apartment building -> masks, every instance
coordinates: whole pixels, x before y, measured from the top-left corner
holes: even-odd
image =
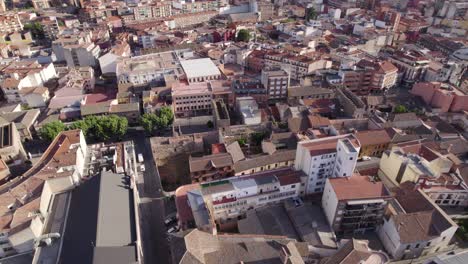
[[[452,161],[436,152],[418,140],[394,145],[391,150],[384,152],[380,161],[380,168],[379,173],[386,178],[393,184],[397,186],[407,181],[413,182],[417,182],[420,176],[424,176],[434,178],[438,178],[445,174],[449,173],[453,163]]]
[[[130,57],[131,53],[130,45],[126,42],[118,42],[110,51],[99,58],[99,63],[101,71],[104,74],[114,74],[116,73],[117,63],[118,59],[128,57]]]
[[[151,6],[152,10],[153,17],[156,18],[162,18],[172,16],[172,4],[169,2],[157,2],[153,5]]]
[[[282,66],[289,73],[291,80],[299,80],[306,75],[316,70],[322,69],[326,69],[331,68],[332,64],[331,60],[324,59],[319,56],[312,57],[308,57],[303,55],[297,55],[291,54],[284,52],[271,51],[266,53],[264,58],[266,67]]]
[[[263,69],[261,75],[261,82],[267,91],[269,100],[276,100],[287,99],[288,95],[289,79],[289,74],[285,71],[279,68],[274,69]]]
[[[173,109],[176,117],[188,117],[202,115],[211,115],[212,109],[212,101],[213,97],[211,89],[209,83],[194,83],[190,84],[178,83],[174,83],[172,87],[172,95]]]
[[[374,230],[383,222],[383,218],[387,203],[391,198],[390,193],[382,182],[376,182],[368,176],[352,175],[353,176],[338,178],[328,178],[326,182],[322,198],[322,205],[328,222],[335,232],[339,234],[352,233],[359,233]]]
[[[21,91],[26,88],[41,86],[49,80],[57,76],[54,65],[51,63],[47,65],[41,65],[36,61],[13,61],[1,70],[1,74],[3,78],[1,88],[8,102],[19,102],[23,101],[22,95]]]
[[[18,14],[12,13],[5,13],[0,15],[0,32],[3,33],[10,33],[16,31],[20,31],[24,28],[19,18]]]
[[[191,1],[179,0],[177,0],[172,2],[172,7],[174,14],[200,13],[203,12],[210,11],[214,11],[219,12],[220,4],[222,2],[215,0]]]
[[[418,140],[409,142],[397,144],[389,151],[385,152],[381,157],[379,174],[395,186],[410,182],[414,183],[425,193],[439,206],[458,206],[463,207],[468,205],[468,187],[463,178],[461,171],[457,168],[452,160],[450,153],[444,154],[440,153],[433,142],[422,142]]]
[[[394,260],[411,259],[442,251],[449,245],[458,227],[456,223],[438,206],[430,200],[424,192],[416,188],[413,183],[404,183],[395,193],[394,198],[390,203],[382,225],[378,227],[377,233],[385,249]]]
[[[133,8],[134,16],[135,20],[148,20],[153,18],[153,16],[152,9],[150,5],[138,5],[140,6],[136,6]]]
[[[233,221],[244,216],[248,210],[252,210],[261,207],[270,203],[280,202],[291,198],[299,196],[301,188],[301,178],[304,174],[288,169],[256,173],[246,176],[229,178],[224,180],[205,183],[201,184],[200,192],[202,196],[211,221],[219,226],[227,222]]]
[[[299,142],[297,146],[295,162],[295,169],[302,171],[307,175],[307,180],[305,188],[306,194],[322,192],[324,188],[327,178],[331,178],[344,177],[353,175],[359,153],[360,147],[358,140],[352,135],[340,135],[335,136],[311,140]]]
[[[468,111],[468,97],[465,93],[453,86],[447,84],[436,82],[420,82],[415,84],[414,84],[411,90],[411,93],[422,98],[426,104],[430,105],[433,109],[433,111],[440,112],[453,112]]]
[[[413,83],[423,78],[425,73],[429,66],[430,61],[421,53],[417,51],[412,50],[410,51],[395,51],[392,56],[389,57],[389,61],[398,68],[398,81],[402,81],[406,83]]]
[[[366,95],[373,91],[380,91],[384,89],[388,89],[395,85],[397,78],[398,69],[391,63],[387,61],[378,62],[374,62],[367,60],[360,60],[357,64],[350,68],[342,69],[338,72],[338,76],[340,76],[343,87],[344,87],[359,95]]]
[[[72,45],[68,45],[63,47],[64,52],[64,56],[68,67],[83,67],[87,66],[94,67],[98,66],[98,59],[101,51],[100,47],[91,42],[87,43],[84,43]]]

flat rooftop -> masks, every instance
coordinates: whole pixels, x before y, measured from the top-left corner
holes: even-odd
[[[180,63],[183,69],[186,74],[187,78],[193,78],[211,76],[219,75],[221,74],[219,69],[213,62],[210,58],[200,58],[202,59],[197,59],[180,61]]]
[[[338,200],[346,200],[367,199],[384,198],[391,195],[382,182],[371,181],[368,176],[354,175],[350,177],[334,178],[329,179],[330,183],[338,198]]]
[[[98,217],[96,241],[96,247],[122,247],[134,243],[134,236],[132,233],[134,227],[132,210],[133,212],[133,207],[130,202],[131,193],[124,175],[114,173],[110,171],[103,171],[101,175]]]

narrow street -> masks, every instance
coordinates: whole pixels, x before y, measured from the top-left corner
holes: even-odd
[[[129,131],[128,135],[129,139],[134,141],[136,156],[140,153],[144,156],[145,170],[143,173],[143,186],[138,186],[140,193],[142,199],[140,205],[142,236],[145,258],[145,263],[156,263],[160,264],[171,263],[170,256],[170,249],[166,237],[166,228],[164,224],[165,214],[165,200],[163,195],[159,173],[153,158],[151,148],[150,139],[144,135],[143,131]]]

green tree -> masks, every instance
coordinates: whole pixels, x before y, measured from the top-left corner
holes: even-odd
[[[160,129],[165,129],[171,125],[173,121],[174,118],[173,113],[170,107],[165,106],[160,109],[156,114],[152,113],[146,113],[140,118],[139,122],[141,126],[145,129],[145,131],[151,134],[153,132],[155,128]]]
[[[311,8],[307,9],[306,14],[306,20],[314,20],[316,19],[318,15],[316,11],[312,6]]]
[[[88,116],[84,119],[79,121],[74,122],[69,128],[72,129],[81,129],[83,133],[88,140],[92,139],[100,141],[107,141],[111,139],[120,139],[126,134],[128,127],[128,120],[124,117],[120,117],[116,115],[110,115],[108,116]]]
[[[258,132],[251,134],[251,139],[254,144],[258,146],[259,146],[264,138],[266,138],[267,134],[266,132]]]
[[[41,138],[48,141],[52,141],[59,133],[65,130],[65,125],[60,121],[53,121],[42,126],[39,131],[39,134]]]
[[[237,140],[238,142],[241,147],[245,146],[247,143],[247,142],[246,138],[242,138],[244,137],[241,138]]]
[[[407,108],[403,105],[397,105],[394,109],[394,113],[404,113],[408,112]]]
[[[31,22],[33,23],[28,23],[23,26],[24,29],[30,31],[33,37],[34,38],[43,39],[45,38],[43,26],[38,22]]]
[[[241,42],[249,42],[250,38],[250,33],[249,31],[245,29],[241,29],[237,34],[237,36],[236,41]]]
[[[152,133],[155,127],[156,120],[158,117],[156,114],[152,113],[146,113],[142,115],[139,120],[140,125],[142,126],[147,133]]]

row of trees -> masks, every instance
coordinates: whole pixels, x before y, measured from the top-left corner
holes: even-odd
[[[41,138],[48,141],[52,141],[59,133],[66,130],[81,129],[87,140],[106,141],[113,139],[121,139],[126,134],[128,127],[128,120],[124,117],[120,117],[116,115],[111,115],[107,116],[89,116],[81,120],[75,122],[67,126],[60,121],[54,121],[46,124],[38,131]]]
[[[107,116],[88,116],[81,120],[71,123],[73,124],[66,125],[60,121],[54,121],[46,124],[38,131],[41,138],[48,141],[52,141],[60,132],[67,130],[81,129],[87,140],[96,141],[120,140],[126,133],[128,128],[128,120],[124,117],[120,117],[116,115],[109,115]],[[174,117],[171,108],[164,106],[156,113],[146,113],[140,117],[140,124],[147,133],[151,134],[158,130],[162,130],[168,128],[173,122]]]

